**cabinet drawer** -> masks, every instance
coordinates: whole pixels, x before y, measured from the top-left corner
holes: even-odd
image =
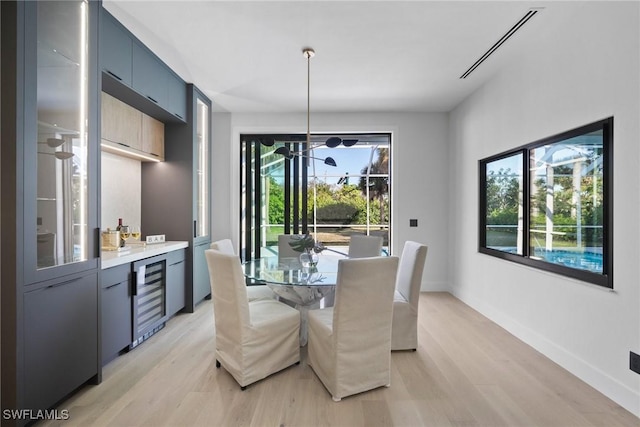
[[[131,265],[129,263],[102,270],[102,288],[106,288],[121,282],[129,281],[131,270]]]

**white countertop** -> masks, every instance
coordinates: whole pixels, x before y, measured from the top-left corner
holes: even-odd
[[[125,252],[107,251],[101,251],[101,268],[105,269],[132,262],[184,248],[188,247],[188,241],[170,241],[164,243],[152,244],[144,246],[142,245],[132,245],[130,250]]]

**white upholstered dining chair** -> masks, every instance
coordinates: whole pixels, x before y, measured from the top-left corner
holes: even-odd
[[[249,385],[300,361],[299,333],[300,315],[297,310],[275,300],[264,300],[248,301],[242,268],[238,257],[232,254],[228,254],[209,248],[205,253],[209,270],[213,301],[216,338],[216,367],[224,367],[238,383],[243,390]]]
[[[397,274],[393,307],[392,350],[417,350],[417,330],[418,310],[421,282],[428,248],[424,245],[413,241],[406,241],[401,256]]]
[[[277,297],[273,291],[266,285],[252,285],[247,287],[247,296],[249,301],[264,299],[277,299]],[[211,243],[210,248],[227,254],[236,255],[233,245],[230,239],[223,239]]]
[[[344,397],[390,384],[391,336],[394,287],[398,263],[398,257],[374,257],[359,259],[345,259],[339,261],[336,289],[335,305],[330,308],[308,311],[308,363],[332,396],[334,401],[339,401]]]
[[[349,258],[379,257],[381,254],[383,239],[381,236],[372,236],[356,234],[350,236],[350,240],[349,244],[348,253]]]

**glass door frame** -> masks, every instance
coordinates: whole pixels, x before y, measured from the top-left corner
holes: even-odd
[[[260,160],[263,150],[262,146],[268,146],[262,136],[258,137],[251,135],[241,135],[241,152],[240,185],[245,187],[241,189],[240,208],[241,216],[239,238],[241,251],[240,256],[244,261],[261,258],[261,245],[255,243],[262,242],[262,211],[254,202],[257,194],[262,194],[262,182],[260,173],[255,173],[256,167],[256,159]],[[293,161],[283,161],[284,173],[284,234],[304,234],[308,232],[308,201],[308,162],[306,157],[295,156]],[[292,152],[300,151],[301,147],[305,140],[305,135],[270,135],[269,139],[287,142],[283,145]]]

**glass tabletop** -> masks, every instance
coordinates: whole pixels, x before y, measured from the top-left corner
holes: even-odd
[[[298,258],[280,258],[276,256],[260,258],[243,263],[244,274],[247,278],[266,283],[276,285],[305,286],[335,286],[337,280],[338,262],[340,258],[336,257],[320,255],[317,267],[311,268],[307,267],[303,268]]]

